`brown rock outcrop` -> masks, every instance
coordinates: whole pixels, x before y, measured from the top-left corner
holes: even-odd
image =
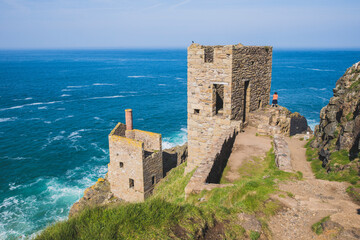
[[[281,106],[273,107],[268,106],[249,113],[249,125],[258,128],[259,134],[266,134],[271,135],[281,133],[287,136],[292,136],[297,134],[301,134],[311,130],[308,126],[307,121],[305,117],[296,112],[293,113],[286,108]]]
[[[359,141],[360,135],[360,61],[346,70],[345,74],[337,81],[336,86],[333,90],[334,96],[330,99],[329,104],[322,109],[320,113],[320,124],[315,129],[315,138],[311,146],[320,149],[320,157],[323,162],[324,167],[328,165],[331,153],[340,150],[344,150],[348,151],[350,160],[353,160],[359,157],[360,145]]]

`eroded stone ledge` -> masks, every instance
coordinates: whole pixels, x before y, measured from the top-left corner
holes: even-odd
[[[282,135],[278,134],[275,134],[273,140],[274,144],[275,162],[278,168],[281,170],[288,172],[292,172],[293,170],[291,164],[291,157],[289,148],[287,143],[285,139]]]

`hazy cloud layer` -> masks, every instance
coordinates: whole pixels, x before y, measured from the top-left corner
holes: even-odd
[[[205,1],[201,0],[92,0],[0,0],[0,48],[119,48],[123,47],[148,48],[185,47],[190,44],[192,40],[203,44],[231,44],[240,42],[249,45],[272,45],[276,47],[289,48],[360,48],[360,1],[354,0],[335,1],[331,0],[313,0],[293,1],[279,0],[275,1],[263,0],[225,0],[221,1],[209,0]]]

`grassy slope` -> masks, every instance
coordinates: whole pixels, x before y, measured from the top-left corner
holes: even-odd
[[[184,175],[184,164],[170,171],[172,172],[157,185],[153,196],[143,203],[126,203],[110,206],[87,209],[77,216],[65,221],[57,223],[45,229],[36,239],[157,239],[184,238],[192,239],[200,235],[203,230],[211,227],[217,222],[223,222],[225,230],[224,234],[227,239],[238,239],[244,236],[256,239],[259,233],[247,232],[237,223],[237,214],[243,212],[254,214],[263,224],[263,233],[268,233],[266,222],[269,216],[273,215],[280,206],[269,198],[270,194],[277,191],[276,182],[291,179],[299,179],[299,175],[285,172],[278,170],[275,165],[273,150],[271,149],[264,158],[255,158],[247,163],[239,170],[242,177],[234,183],[234,186],[203,192],[197,195],[193,195],[185,200],[184,195],[184,189],[192,174]]]
[[[351,167],[347,168],[340,171],[335,171],[341,168],[346,164],[350,163],[348,152],[344,150],[338,151],[331,153],[329,166],[333,171],[327,172],[327,170],[322,167],[322,162],[319,157],[318,149],[311,148],[310,144],[311,140],[305,145],[306,149],[307,161],[311,161],[311,167],[316,178],[321,179],[332,181],[336,181],[347,182],[354,184],[356,184],[360,179],[356,170]]]
[[[334,171],[327,172],[325,168],[322,167],[322,162],[319,157],[318,149],[311,148],[310,144],[311,140],[305,145],[306,151],[307,161],[310,161],[312,170],[316,178],[321,179],[332,181],[348,182],[353,185],[347,188],[347,192],[349,195],[355,202],[360,203],[360,184],[356,184],[360,181],[360,177],[356,170],[350,166],[343,170],[343,166],[350,163],[349,155],[346,150],[342,150],[331,153],[329,166]],[[342,169],[341,171],[337,171],[338,169]]]

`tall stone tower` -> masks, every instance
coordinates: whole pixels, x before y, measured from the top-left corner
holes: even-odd
[[[270,99],[271,76],[272,60],[272,47],[244,46],[240,44],[236,45],[216,46],[205,46],[197,44],[192,44],[188,49],[188,143],[189,151],[188,162],[186,172],[190,171],[203,162],[213,157],[218,153],[214,149],[214,144],[218,142],[219,138],[224,130],[229,126],[243,124],[247,122],[247,113],[267,105]]]
[[[115,196],[126,201],[135,202],[143,201],[150,196],[156,183],[162,179],[163,175],[162,148],[162,139],[160,134],[134,129],[132,129],[132,113],[131,109],[126,109],[126,125],[119,122],[109,135],[109,142],[110,162],[108,165],[108,175],[111,191]]]

